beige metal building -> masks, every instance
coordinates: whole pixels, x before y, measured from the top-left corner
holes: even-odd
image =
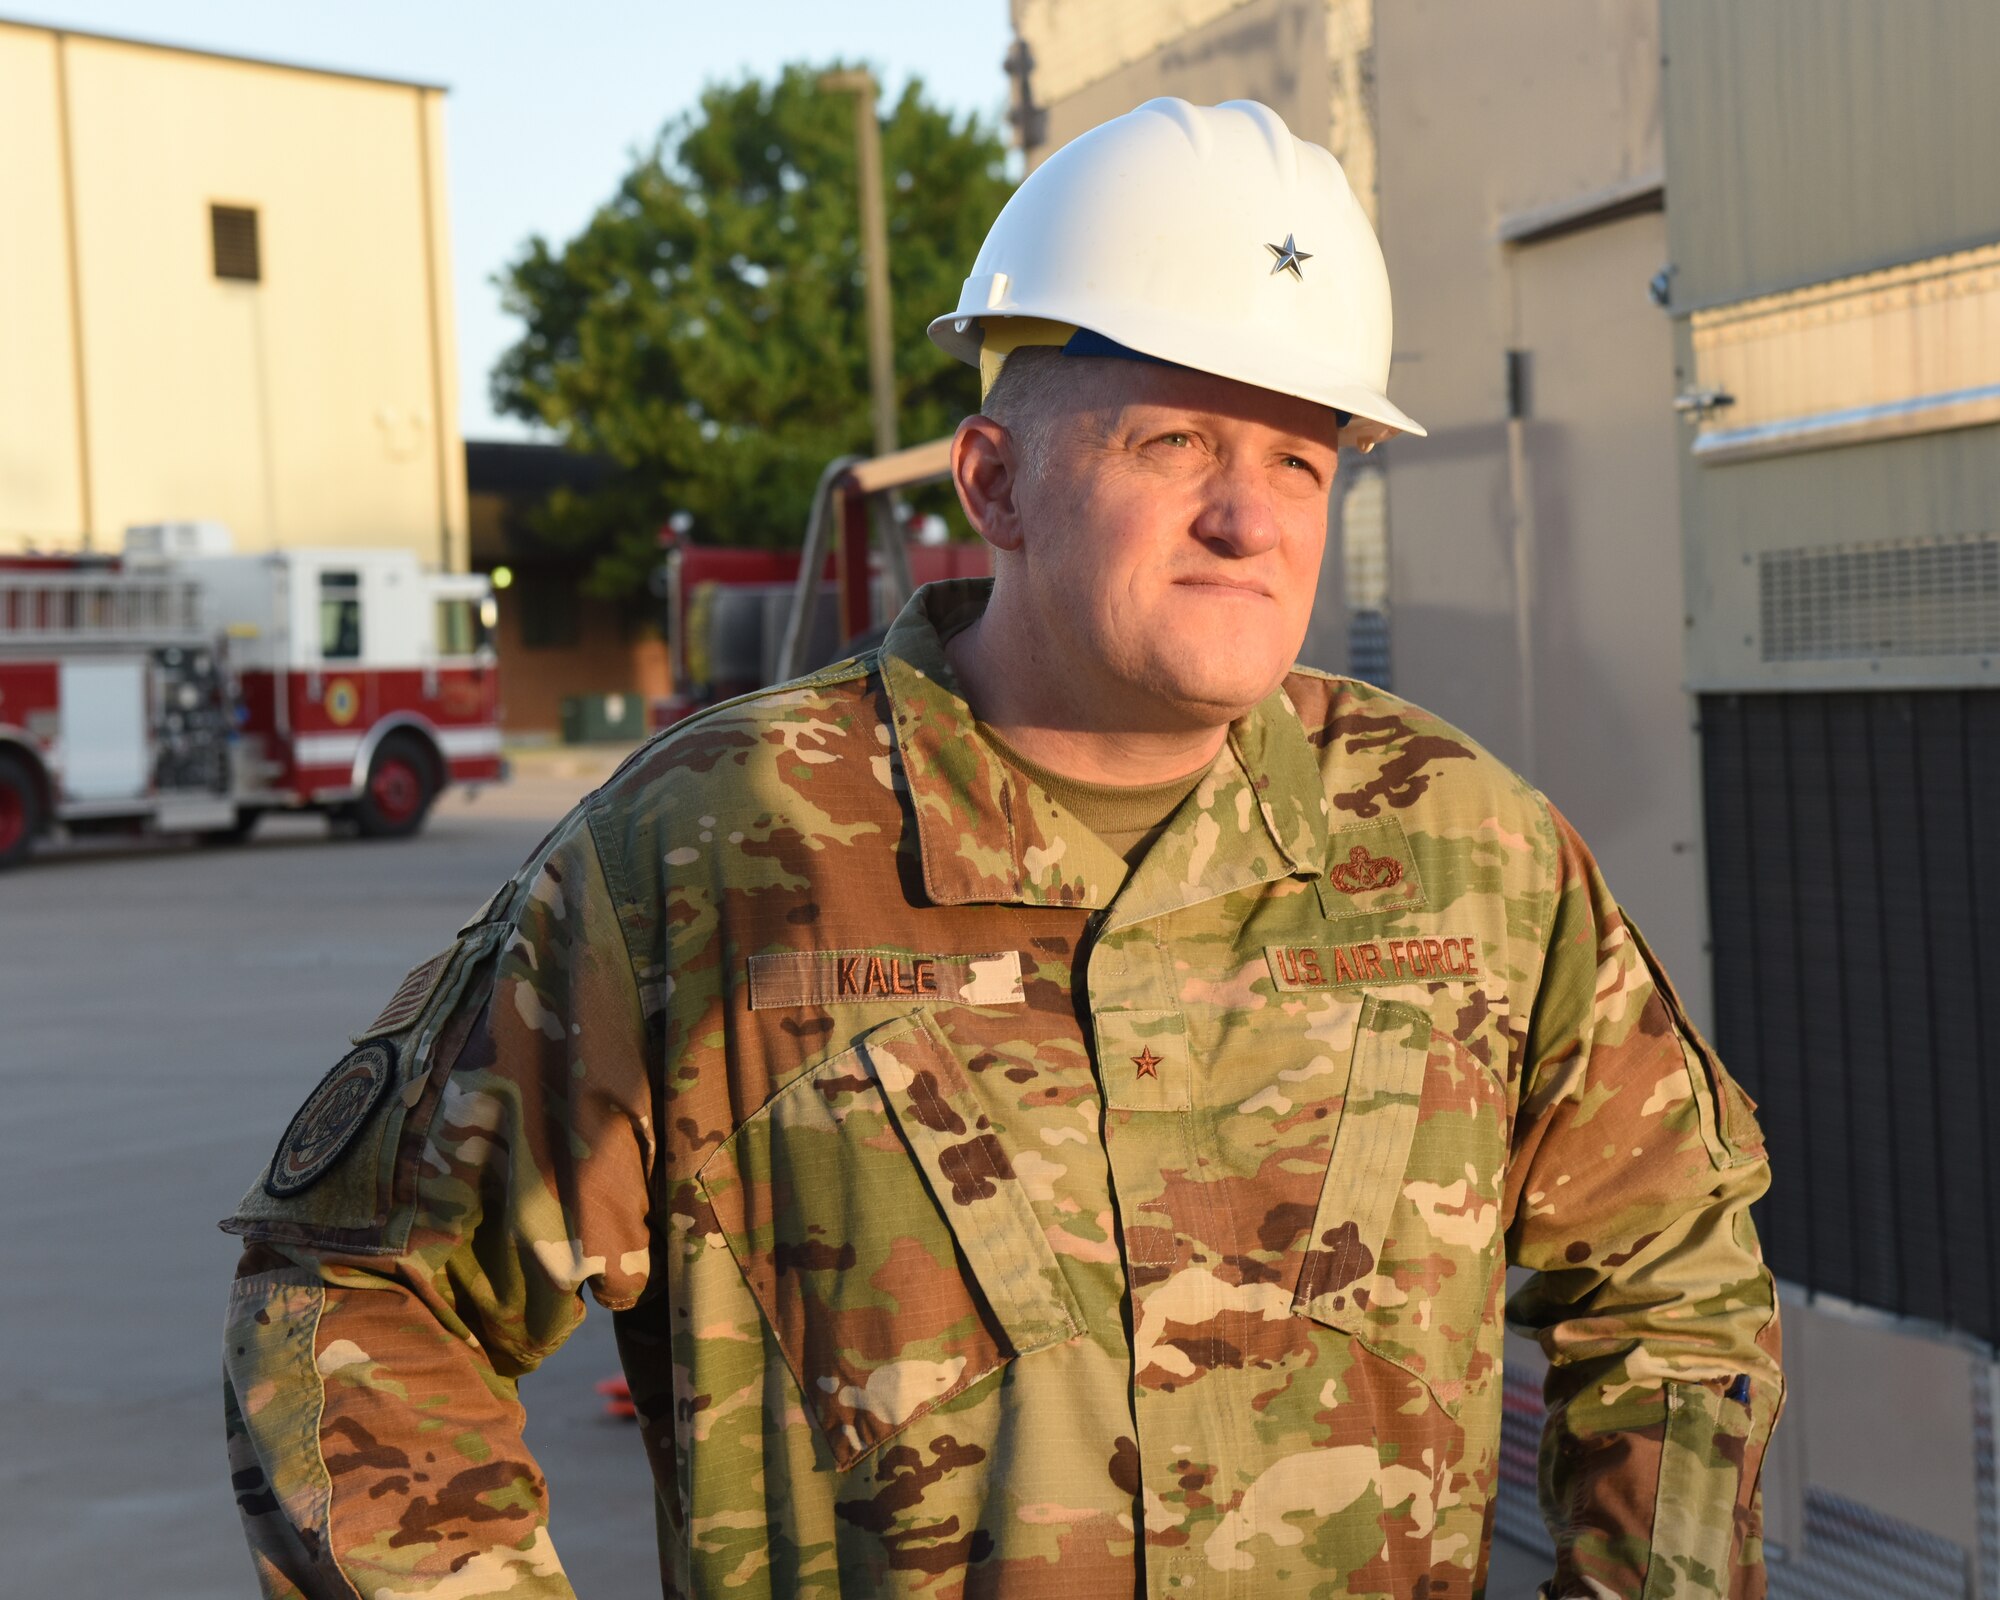
[[[1155,94],[1263,100],[1338,154],[1379,229],[1396,294],[1394,397],[1432,432],[1343,465],[1336,535],[1308,659],[1376,679],[1459,723],[1542,787],[1594,843],[1615,887],[1762,1108],[1779,1183],[1759,1222],[1785,1295],[1791,1396],[1764,1480],[1774,1596],[2000,1596],[1995,1343],[2000,1336],[2000,1206],[1990,1153],[2000,1141],[2000,911],[2000,164],[2000,106],[1982,82],[2000,51],[2000,10],[1982,0],[1543,0],[1527,9],[1429,0],[1014,0],[1014,126],[1032,165],[1073,135]],[[1511,1340],[1499,1529],[1532,1543],[1532,1348]]]
[[[1672,326],[1647,291],[1665,262],[1657,0],[1542,0],[1529,27],[1511,8],[1420,0],[1013,0],[1015,124],[1031,164],[1079,132],[1156,94],[1262,100],[1337,155],[1381,235],[1395,291],[1397,327],[1392,393],[1432,434],[1343,464],[1336,537],[1307,659],[1381,681],[1460,725],[1543,787],[1594,843],[1614,884],[1678,976],[1698,1016],[1707,1008],[1692,706],[1683,690]]]
[[[116,549],[128,524],[215,519],[233,528],[240,549],[321,544],[406,546],[448,569],[466,565],[467,513],[457,410],[440,89],[0,21],[0,549]]]

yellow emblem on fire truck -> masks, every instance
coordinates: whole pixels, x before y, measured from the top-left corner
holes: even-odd
[[[324,707],[330,719],[336,724],[345,725],[354,721],[359,709],[359,697],[356,687],[351,680],[340,678],[329,684],[324,697]]]

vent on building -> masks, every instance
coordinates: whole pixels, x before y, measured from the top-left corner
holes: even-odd
[[[1542,1556],[1553,1558],[1555,1549],[1539,1509],[1537,1494],[1538,1469],[1546,1412],[1540,1378],[1509,1367],[1503,1370],[1502,1414],[1494,1530],[1498,1534]]]
[[[1981,536],[1938,541],[1907,541],[1765,552],[1759,559],[1759,597],[1762,659],[1766,662],[1817,661],[1975,654],[2000,650],[2000,538]]]
[[[261,261],[257,210],[247,207],[212,205],[210,209],[214,272],[217,279],[255,283],[261,281]]]
[[[1973,1592],[1970,1554],[1956,1543],[1811,1484],[1804,1495],[1804,1548],[1767,1561],[1769,1594],[1777,1600],[1962,1600]]]
[[[1347,480],[1340,516],[1345,598],[1348,611],[1348,675],[1382,688],[1390,688],[1391,654],[1389,603],[1390,579],[1387,545],[1386,482],[1381,470],[1363,469]]]
[[[1966,1548],[1906,1521],[1809,1483],[1804,1488],[1804,1523],[1798,1544],[1785,1549],[1766,1542],[1769,1590],[1772,1600],[1970,1600],[1973,1562]],[[1504,1374],[1494,1533],[1548,1560],[1555,1556],[1555,1547],[1537,1507],[1537,1474],[1546,1412],[1539,1379],[1509,1368]]]

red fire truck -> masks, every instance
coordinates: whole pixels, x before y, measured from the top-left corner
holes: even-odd
[[[650,726],[661,729],[717,701],[792,677],[876,642],[917,585],[952,578],[991,575],[990,549],[982,543],[950,544],[913,540],[894,503],[902,491],[941,480],[950,473],[950,438],[944,438],[871,459],[843,455],[822,471],[800,550],[723,548],[693,544],[672,528],[662,531],[660,586],[673,658],[674,694],[649,706]]]
[[[317,809],[366,836],[413,834],[446,783],[479,784],[502,776],[489,582],[483,577],[426,573],[409,551],[304,549],[241,556],[219,524],[181,523],[129,529],[123,556],[0,557],[0,866],[17,861],[46,829],[192,832],[214,840],[240,840],[271,809]]]

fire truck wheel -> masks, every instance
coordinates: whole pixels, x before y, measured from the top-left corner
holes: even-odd
[[[421,827],[437,791],[429,754],[415,738],[397,733],[384,740],[371,761],[363,793],[354,805],[353,817],[363,837],[390,838],[412,835]]]
[[[41,808],[37,790],[32,774],[17,760],[0,756],[0,868],[11,866],[25,857],[42,825]]]

